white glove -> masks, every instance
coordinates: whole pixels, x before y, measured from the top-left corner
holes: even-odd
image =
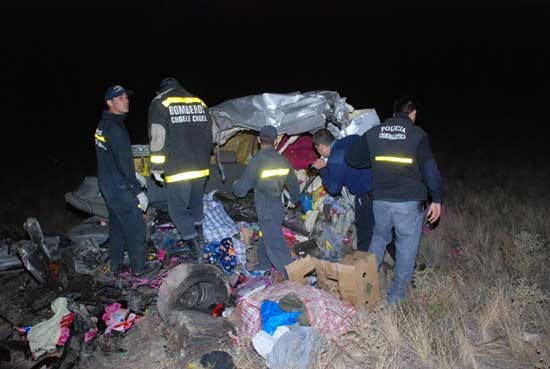
[[[165,182],[163,178],[162,177],[160,172],[151,172],[151,175],[152,173],[154,179],[158,182],[163,183]]]
[[[140,183],[141,187],[146,189],[147,188],[147,184],[145,178],[140,174],[141,173],[135,172],[136,178],[139,183]]]
[[[137,195],[137,198],[139,202],[138,207],[144,212],[146,212],[148,207],[148,198],[144,191],[142,192]]]

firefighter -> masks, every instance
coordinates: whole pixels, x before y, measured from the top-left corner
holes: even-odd
[[[282,225],[284,217],[284,211],[281,199],[281,194],[285,185],[290,195],[290,200],[292,207],[299,199],[300,190],[297,178],[288,160],[276,151],[273,146],[277,135],[277,129],[272,126],[263,126],[260,132],[259,139],[261,148],[258,154],[251,158],[243,174],[233,185],[233,192],[238,197],[244,197],[253,187],[255,195],[255,205],[259,224],[262,235],[258,248],[259,268],[266,271],[273,266],[287,279],[285,268],[292,260],[291,255],[282,232]]]
[[[109,214],[109,241],[111,257],[110,268],[113,273],[121,272],[123,268],[124,248],[126,244],[133,275],[140,275],[146,272],[145,247],[146,232],[142,212],[147,211],[148,199],[136,177],[131,145],[129,135],[124,123],[125,118],[129,110],[129,100],[127,90],[119,85],[108,87],[104,96],[108,109],[103,111],[101,120],[95,132],[95,144],[98,169],[98,184],[107,206]]]
[[[176,79],[168,77],[162,80],[157,95],[150,104],[148,117],[151,157],[151,172],[155,180],[166,183],[168,212],[186,246],[190,249],[192,258],[200,259],[200,246],[198,242],[198,236],[202,231],[202,224],[204,219],[203,208],[203,196],[206,180],[209,175],[209,167],[210,155],[213,142],[212,135],[212,120],[205,104],[202,100],[185,90]]]
[[[427,221],[433,223],[438,220],[441,212],[442,190],[441,178],[425,131],[414,124],[417,116],[416,102],[413,97],[404,96],[395,100],[393,109],[394,115],[378,126],[373,127],[361,136],[359,140],[350,147],[346,155],[346,160],[350,166],[358,168],[372,167],[373,175],[373,208],[375,223],[372,240],[368,251],[375,253],[379,267],[382,262],[385,250],[392,237],[392,228],[395,228],[396,263],[394,269],[394,279],[388,291],[388,304],[397,304],[404,300],[414,271],[414,266],[420,243],[424,218],[423,207],[429,193],[431,200],[427,212]]]

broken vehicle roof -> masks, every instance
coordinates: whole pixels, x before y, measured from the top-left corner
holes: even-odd
[[[228,100],[209,109],[214,121],[214,136],[217,143],[222,144],[230,137],[238,131],[245,129],[259,131],[264,125],[271,125],[276,127],[279,135],[285,134],[294,135],[313,131],[324,127],[328,120],[340,126],[348,122],[348,107],[344,99],[336,91],[311,91],[306,93],[296,92],[285,94],[265,93],[237,98]]]

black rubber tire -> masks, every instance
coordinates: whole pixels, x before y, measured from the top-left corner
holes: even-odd
[[[157,307],[160,315],[164,322],[168,322],[171,314],[175,311],[188,310],[193,310],[210,313],[210,306],[221,303],[227,304],[229,296],[229,286],[222,271],[214,265],[192,264],[181,264],[173,268],[160,287],[157,303]]]

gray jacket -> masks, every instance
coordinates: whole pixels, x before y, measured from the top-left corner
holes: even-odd
[[[242,176],[234,184],[234,194],[238,197],[244,197],[250,189],[254,188],[257,214],[259,219],[264,219],[272,217],[274,210],[278,215],[282,215],[282,211],[281,194],[285,185],[290,195],[290,202],[297,203],[299,199],[300,190],[298,181],[293,169],[288,160],[272,148],[267,148],[261,150],[258,154],[251,158]]]

